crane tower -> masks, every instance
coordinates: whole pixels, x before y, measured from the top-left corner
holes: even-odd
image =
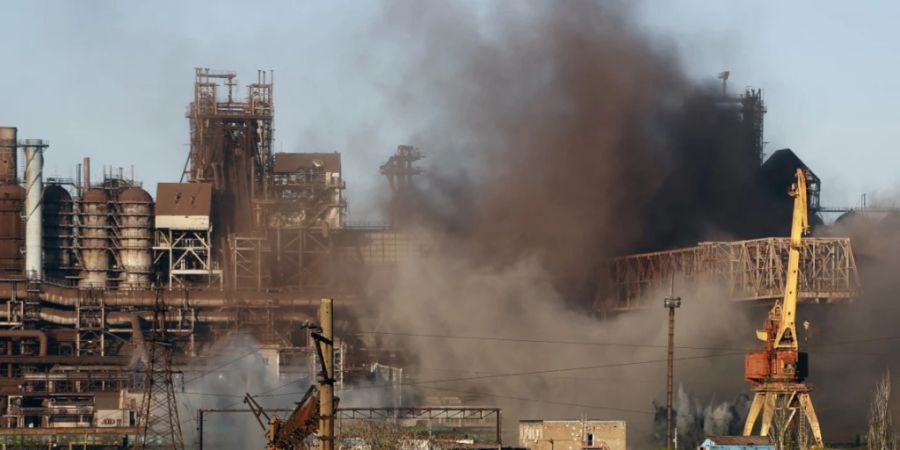
[[[774,425],[781,436],[793,426],[797,427],[798,444],[804,449],[807,425],[818,448],[823,445],[820,426],[810,396],[810,388],[804,381],[808,374],[807,352],[800,352],[796,325],[799,267],[803,235],[809,231],[807,203],[806,172],[802,169],[797,169],[795,183],[790,193],[794,198],[794,204],[790,246],[784,296],[782,300],[777,301],[769,313],[763,329],[756,332],[757,338],[765,343],[765,349],[747,353],[745,364],[745,378],[753,386],[754,396],[743,431],[744,436],[752,435],[760,418],[759,435],[768,436]]]

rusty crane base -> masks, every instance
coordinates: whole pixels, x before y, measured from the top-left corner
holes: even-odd
[[[770,301],[783,297],[790,238],[765,238],[752,240],[727,242],[704,242],[694,247],[624,256],[612,259],[607,267],[610,286],[606,294],[594,303],[597,312],[636,309],[647,306],[647,296],[665,292],[673,276],[687,283],[713,283],[725,288],[731,301]],[[803,240],[801,252],[799,299],[801,303],[831,303],[855,299],[859,292],[860,281],[849,238],[809,238]]]

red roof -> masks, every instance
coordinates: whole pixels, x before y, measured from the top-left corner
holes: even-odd
[[[157,190],[156,216],[166,215],[183,216],[206,216],[210,215],[212,196],[212,183],[158,183]]]
[[[772,443],[770,437],[766,436],[709,436],[708,439],[719,445],[764,445]]]

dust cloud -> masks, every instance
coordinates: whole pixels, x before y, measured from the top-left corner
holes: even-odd
[[[399,53],[394,78],[382,87],[395,102],[399,119],[416,125],[409,142],[427,152],[429,164],[403,220],[433,241],[430,252],[402,263],[393,278],[373,280],[370,291],[383,297],[376,310],[357,320],[364,330],[407,333],[413,336],[375,335],[383,346],[402,345],[412,354],[408,382],[422,404],[455,397],[504,407],[506,442],[516,442],[516,421],[528,418],[626,420],[634,449],[652,445],[654,401],[665,400],[665,317],[661,306],[597,322],[587,310],[601,289],[599,273],[607,257],[632,251],[691,245],[702,239],[752,235],[761,229],[763,202],[754,184],[759,158],[748,143],[739,112],[720,96],[716,83],[695,83],[684,76],[677,58],[664,43],[646,36],[634,22],[625,2],[497,2],[469,10],[463,3],[390,2],[373,40]],[[678,321],[678,353],[678,375],[686,390],[725,400],[746,389],[742,381],[743,351],[751,346],[753,325],[710,287],[678,285],[685,300]]]

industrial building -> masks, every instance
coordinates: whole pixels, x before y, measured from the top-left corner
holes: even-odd
[[[519,422],[519,446],[533,450],[626,450],[626,423],[622,421],[578,420],[524,420]]]
[[[430,251],[429,237],[405,228],[412,178],[420,172],[413,164],[423,157],[417,148],[402,145],[381,169],[394,193],[390,227],[354,227],[347,225],[341,153],[286,153],[273,151],[275,103],[271,73],[260,71],[244,93],[238,87],[235,73],[196,69],[193,100],[189,104],[190,148],[182,180],[146,187],[120,170],[107,170],[98,177],[86,157],[72,180],[42,176],[46,140],[18,139],[16,127],[0,127],[0,445],[12,446],[45,445],[127,446],[145,435],[150,412],[143,404],[154,387],[150,373],[179,371],[188,379],[205,374],[214,356],[214,342],[237,330],[253,338],[278,379],[315,381],[315,350],[309,328],[322,297],[333,298],[337,314],[366,305],[363,287],[368,276],[388,270],[407,255]],[[612,288],[597,295],[596,312],[642,308],[641,298],[676,274],[725,282],[734,300],[767,301],[779,296],[784,274],[779,263],[790,247],[784,239],[770,238],[746,241],[702,243],[693,248],[626,256],[612,261],[608,273]],[[817,266],[819,271],[801,279],[803,301],[830,302],[854,298],[860,285],[848,239],[806,239],[804,263]],[[585,449],[625,450],[625,422],[581,420],[577,421],[522,421],[519,426],[519,445],[536,450]],[[398,355],[355,343],[345,320],[337,326],[335,344],[336,383],[371,372],[377,363],[392,364]],[[750,91],[726,104],[743,112],[750,150],[762,164],[762,116],[765,111],[760,91]],[[475,426],[495,430],[499,442],[499,409],[493,415],[443,416],[449,409],[404,411],[412,423],[424,417],[447,428]],[[151,351],[165,334],[168,358],[161,367]],[[383,412],[370,408],[340,412],[346,420]],[[16,168],[20,154],[25,158],[25,177],[20,180]],[[784,152],[777,158],[794,163]]]
[[[367,268],[390,264],[417,247],[412,237],[383,228],[348,229],[344,223],[343,179],[340,153],[276,153],[272,152],[274,101],[270,74],[261,71],[242,98],[233,73],[196,69],[194,98],[188,109],[191,146],[183,182],[161,184],[149,189],[119,171],[107,170],[98,178],[86,157],[74,179],[47,178],[42,175],[42,160],[47,141],[18,139],[16,127],[0,127],[0,289],[2,328],[0,332],[0,445],[64,443],[132,443],[139,432],[141,402],[146,390],[144,368],[152,365],[145,352],[154,317],[162,317],[172,350],[171,365],[190,377],[204,372],[215,339],[238,330],[258,341],[275,373],[314,377],[310,333],[298,325],[312,321],[321,296],[335,297],[339,310],[358,303],[359,280]],[[343,345],[336,345],[339,384],[352,363],[363,367],[368,359],[343,359]],[[16,170],[20,155],[25,155],[25,178],[20,180]]]

